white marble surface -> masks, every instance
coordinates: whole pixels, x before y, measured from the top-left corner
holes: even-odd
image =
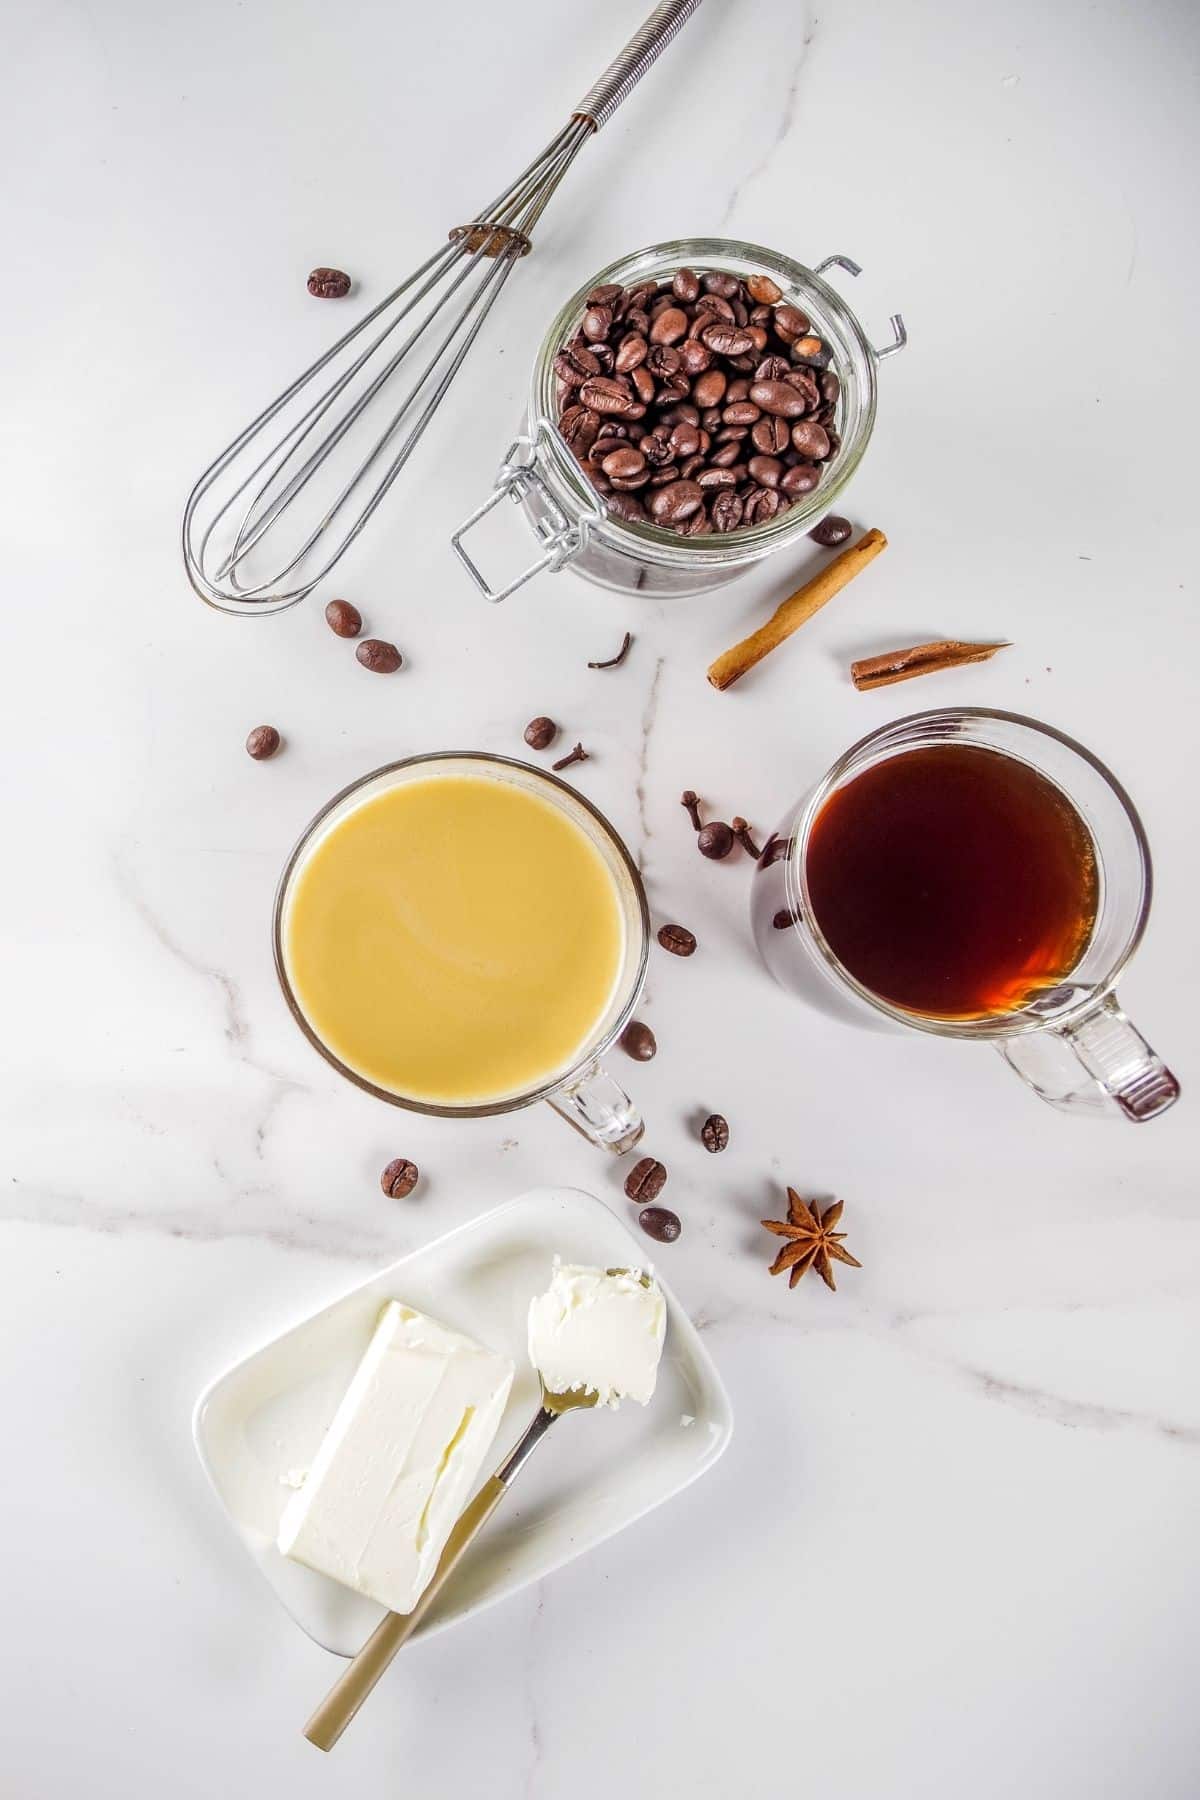
[[[38,1800],[387,1792],[524,1800],[689,1794],[865,1800],[1180,1800],[1196,1791],[1198,1392],[1195,755],[1196,11],[1177,3],[788,8],[781,0],[713,0],[575,171],[474,359],[475,429],[460,386],[406,485],[337,583],[411,659],[392,681],[366,676],[309,605],[257,625],[207,612],[186,589],[175,544],[180,503],[202,458],[345,318],[303,291],[314,262],[347,265],[371,299],[538,146],[640,14],[636,5],[436,8],[218,0],[203,8],[53,3],[10,19],[6,51],[5,496],[5,805],[0,1567],[1,1791]],[[289,1623],[228,1534],[203,1484],[188,1434],[193,1395],[223,1363],[382,1261],[538,1181],[575,1183],[620,1201],[620,1173],[544,1110],[455,1128],[395,1113],[338,1081],[297,1036],[275,991],[266,932],[275,871],[298,828],[338,785],[388,757],[447,744],[517,749],[524,720],[550,709],[594,750],[579,783],[629,835],[659,915],[686,917],[704,944],[690,964],[655,955],[646,1008],[661,1054],[632,1076],[687,1229],[668,1266],[732,1389],[738,1433],[717,1472],[612,1545],[407,1658],[327,1766],[298,1730],[336,1666]],[[740,233],[812,260],[839,249],[866,264],[856,301],[873,326],[903,308],[912,347],[883,370],[880,427],[849,509],[892,537],[886,560],[733,695],[707,689],[703,666],[770,604],[805,560],[673,609],[621,601],[565,576],[489,611],[453,565],[446,534],[489,482],[549,310],[579,281],[623,249],[687,231]],[[1077,1124],[1042,1107],[986,1052],[845,1031],[793,1008],[752,960],[744,865],[699,865],[675,799],[685,783],[767,826],[847,742],[890,716],[955,700],[1025,709],[1081,737],[1112,763],[1141,805],[1157,855],[1157,910],[1123,998],[1193,1093],[1150,1128]],[[769,1282],[760,1217],[783,1181],[843,1195],[856,1254],[838,1294]],[[850,656],[941,633],[1016,640],[990,667],[863,697],[843,677]],[[729,1114],[735,1143],[718,1163],[688,1135],[697,1103]],[[384,1201],[375,1174],[397,1152],[428,1172],[411,1204]],[[241,739],[265,718],[287,734],[286,755],[253,766]],[[629,625],[638,641],[624,670],[588,672]]]

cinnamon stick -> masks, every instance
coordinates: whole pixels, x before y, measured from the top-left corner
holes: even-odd
[[[850,674],[856,690],[865,691],[920,676],[989,660],[1001,648],[1010,647],[1007,641],[975,643],[952,640],[942,640],[901,649],[851,663]]]
[[[817,575],[786,598],[762,627],[714,661],[707,671],[708,681],[719,690],[724,690],[738,680],[810,618],[877,556],[888,544],[883,532],[872,528],[856,543],[847,547],[825,565]]]

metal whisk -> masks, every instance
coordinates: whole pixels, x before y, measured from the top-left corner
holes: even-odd
[[[229,613],[271,613],[300,601],[327,575],[370,519],[401,472],[458,370],[517,261],[530,250],[532,229],[584,142],[608,120],[700,4],[700,0],[662,0],[573,112],[569,120],[540,155],[511,183],[267,406],[204,471],[188,498],[181,532],[188,579],[202,599]],[[381,397],[402,368],[406,390],[398,402]],[[302,495],[309,506],[291,511]],[[281,523],[291,514],[290,536]]]

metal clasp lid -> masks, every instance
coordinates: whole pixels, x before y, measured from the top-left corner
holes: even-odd
[[[877,362],[902,350],[908,342],[908,335],[902,316],[897,313],[890,316],[889,322],[893,332],[893,342],[878,349],[870,345]],[[841,254],[833,254],[817,264],[814,271],[819,276],[832,267],[838,266],[856,278],[863,270],[853,259]]]
[[[600,522],[604,516],[599,508],[583,509],[574,525],[537,470],[539,443],[546,429],[543,421],[535,439],[519,435],[509,448],[497,474],[492,493],[450,536],[454,551],[486,599],[494,603],[502,601],[543,570],[558,571],[583,550],[593,525]],[[463,546],[462,538],[507,496],[520,504],[531,492],[536,494],[547,516],[543,519],[530,515],[530,521],[545,552],[503,588],[495,590]]]

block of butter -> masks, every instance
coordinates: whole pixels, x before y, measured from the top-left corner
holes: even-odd
[[[433,1574],[449,1532],[474,1492],[478,1472],[496,1433],[514,1376],[513,1362],[397,1301],[385,1305],[370,1343],[328,1429],[302,1486],[285,1506],[276,1543],[283,1554],[401,1613],[411,1610]]]

